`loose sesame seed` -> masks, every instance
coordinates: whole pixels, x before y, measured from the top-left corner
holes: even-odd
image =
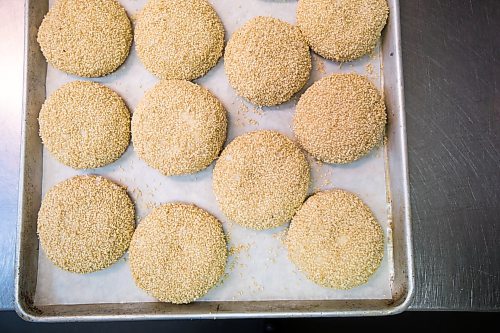
[[[125,151],[130,141],[130,113],[124,102],[119,95],[110,89],[98,83],[82,81],[75,81],[66,84],[59,88],[44,102],[39,115],[39,134],[47,150],[59,161],[64,164],[76,169],[97,168],[113,162],[119,158]]]
[[[326,163],[349,163],[361,157],[382,141],[387,118],[385,106],[383,99],[374,85],[365,77],[355,74],[335,74],[317,81],[302,95],[297,105],[293,121],[293,130],[300,145],[308,152],[316,158]]]
[[[87,175],[74,177],[57,184],[49,190],[42,202],[38,217],[37,229],[41,246],[48,258],[57,266],[67,271],[79,273],[88,273],[108,267],[119,259],[124,253],[128,247],[134,230],[134,207],[124,188],[100,176]]]
[[[369,63],[365,65],[365,71],[370,75],[372,75],[374,71],[373,64]]]
[[[297,8],[297,23],[313,51],[326,58],[337,61],[351,61],[371,52],[374,48],[386,23],[389,11],[386,0],[299,0]]]
[[[123,7],[115,0],[58,0],[45,16],[39,28],[37,39],[44,55],[49,63],[58,69],[71,74],[86,77],[97,77],[109,74],[117,69],[127,59],[132,41],[132,29],[130,21]]]
[[[162,79],[179,79],[192,80],[202,76],[215,66],[222,55],[224,44],[224,28],[220,19],[210,4],[205,0],[149,0],[137,16],[135,28],[135,40],[138,57],[147,69],[152,73]]]
[[[170,203],[157,207],[145,219],[141,221],[134,234],[130,245],[129,262],[132,275],[137,286],[161,301],[179,304],[189,303],[202,296],[218,283],[224,273],[227,259],[227,251],[225,238],[221,223],[213,216],[204,210],[194,205],[177,203]]]
[[[215,166],[213,173],[213,189],[220,208],[229,219],[245,227],[259,230],[277,227],[289,221],[304,200],[306,196],[310,180],[310,172],[308,163],[303,153],[294,142],[278,132],[265,130],[252,132],[236,138],[223,151]]]
[[[193,173],[206,168],[218,155],[226,139],[227,123],[226,112],[219,100],[203,87],[188,81],[178,80],[163,80],[147,92],[132,116],[132,134],[134,148],[140,158],[144,160],[147,164],[168,176]]]
[[[338,289],[350,289],[365,283],[379,267],[383,257],[384,249],[384,235],[381,227],[366,204],[354,194],[343,190],[331,190],[333,191],[318,192],[307,199],[294,217],[287,233],[285,242],[290,260],[313,282],[326,287]]]
[[[231,85],[235,89],[237,94],[260,106],[270,106],[280,104],[287,101],[305,85],[309,78],[311,69],[311,59],[308,45],[298,28],[286,22],[270,17],[257,17],[250,20],[233,34],[227,45],[224,57],[224,63],[225,71]]]
[[[324,61],[318,56],[315,56],[316,66],[316,70],[321,74],[326,74],[325,65]]]

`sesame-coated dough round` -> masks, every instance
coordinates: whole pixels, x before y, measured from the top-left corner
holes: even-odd
[[[189,81],[177,80],[166,80],[159,83],[147,92],[135,111],[132,120],[132,133],[134,149],[137,153],[147,164],[168,176],[193,173],[206,168],[218,155],[226,139],[227,123],[226,112],[222,104],[206,89]]]
[[[119,259],[126,251],[131,240],[135,225],[134,218],[134,208],[132,202],[124,188],[100,176],[86,175],[71,178],[59,183],[50,189],[43,199],[38,216],[38,223],[37,228],[41,246],[48,258],[57,266],[68,271],[78,273],[88,273],[108,267]]]
[[[44,55],[49,63],[58,69],[71,74],[86,77],[98,77],[106,75],[116,70],[127,59],[132,41],[132,30],[130,21],[124,8],[115,0],[57,0],[43,20],[38,32],[37,39]]]
[[[293,121],[293,129],[300,145],[314,157],[324,162],[331,163],[349,163],[361,157],[382,141],[387,118],[385,105],[382,97],[374,85],[365,77],[355,74],[335,74],[317,81],[302,95],[297,105]]]
[[[202,296],[218,283],[224,272],[227,258],[226,239],[220,222],[213,216],[204,210],[192,204],[172,203],[163,205],[155,209],[141,221],[135,232],[130,246],[129,261],[132,275],[136,285],[160,301],[182,304],[189,303]]]
[[[273,106],[287,101],[305,85],[309,79],[311,68],[311,59],[308,45],[298,28],[286,22],[270,17],[256,17],[246,23],[233,34],[227,45],[224,57],[224,63],[225,71],[231,85],[235,90],[237,94],[260,106]]]
[[[112,163],[122,155],[128,146],[130,139],[130,112],[121,97],[110,89],[98,83],[82,81],[74,81],[64,85],[55,91],[44,103],[39,114],[40,136],[46,148],[58,161],[75,169],[96,168]]]
[[[389,11],[386,0],[299,0],[297,10],[297,23],[313,51],[326,58],[337,61],[351,61],[373,51],[376,44],[386,23]]]
[[[161,79],[177,79],[192,80],[202,76],[215,66],[222,55],[224,44],[224,28],[220,19],[210,4],[205,0],[149,0],[137,16],[135,28],[135,39],[137,54],[146,69]]]
[[[275,131],[264,130],[249,133],[236,138],[225,148],[217,162],[213,172],[213,187],[218,204],[222,211],[230,220],[248,228],[259,230],[277,227],[289,221],[306,198],[310,179],[310,172],[308,163],[304,155],[297,145],[285,136]]]
[[[381,226],[376,220],[368,206],[356,195],[343,190],[333,190],[331,191],[319,192],[309,197],[294,217],[290,225],[285,241],[290,259],[309,279],[318,284],[326,287],[338,289],[350,289],[366,283],[380,265],[384,254],[384,236]]]

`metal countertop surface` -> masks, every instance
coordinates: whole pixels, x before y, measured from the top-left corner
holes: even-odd
[[[416,281],[416,291],[410,310],[448,310],[483,311],[500,310],[500,36],[500,0],[400,0],[402,39],[410,178]],[[24,0],[1,0],[0,7],[0,122],[0,309],[8,310],[13,308],[13,289],[19,167],[19,158],[22,103]]]

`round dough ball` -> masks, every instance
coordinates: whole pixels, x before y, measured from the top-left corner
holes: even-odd
[[[56,68],[70,74],[86,77],[98,77],[106,75],[116,70],[127,59],[132,41],[132,30],[130,21],[124,8],[115,0],[58,0],[47,13],[39,28],[37,39],[43,53],[48,62]]]
[[[224,44],[224,28],[220,19],[210,4],[205,0],[150,0],[137,16],[135,28],[135,39],[137,54],[146,69],[161,79],[177,79],[192,80],[202,76],[215,66],[222,55]]]
[[[194,173],[208,167],[218,155],[226,139],[227,123],[226,112],[219,100],[203,87],[188,81],[176,80],[166,80],[159,83],[146,93],[145,97],[141,100],[133,115],[132,124],[132,132],[134,148],[138,155],[149,165],[167,176]]]
[[[366,283],[380,265],[384,254],[384,235],[382,229],[369,208],[354,194],[341,190],[333,190],[331,191],[319,192],[309,197],[294,217],[290,225],[285,241],[291,261],[312,281],[325,287],[340,289],[350,289]]]
[[[204,210],[189,204],[173,203],[163,205],[153,210],[147,217],[142,220],[137,228],[130,245],[129,262],[133,278],[137,286],[160,301],[180,304],[189,303],[204,295],[218,283],[225,270],[227,256],[226,239],[220,222],[213,216]]]
[[[367,153],[374,147],[382,141],[387,118],[385,105],[382,97],[374,85],[365,77],[355,74],[335,74],[317,81],[302,95],[298,103],[293,121],[293,129],[300,145],[314,157],[324,162],[331,163],[348,163],[356,160]]]
[[[248,133],[233,140],[223,151],[215,166],[213,173],[213,187],[219,206],[224,214],[231,220],[245,227],[259,230],[277,227],[289,221],[306,198],[310,179],[310,172],[308,163],[304,155],[296,144],[285,136],[275,131],[264,130]]]
[[[100,176],[86,175],[68,179],[52,187],[43,198],[39,212],[37,229],[41,246],[48,258],[57,266],[68,271],[78,273],[89,273],[105,268],[116,262],[126,251],[131,240],[135,225],[134,218],[134,207],[124,188]]]
[[[59,88],[44,102],[39,115],[40,136],[46,148],[57,160],[66,165],[76,169],[97,168],[113,162],[121,156],[128,146],[130,139],[130,113],[124,102],[119,95],[110,89],[98,83],[83,81],[75,81],[66,84]]]
[[[344,62],[353,60],[373,51],[376,44],[386,23],[389,11],[386,0],[299,0],[297,10],[297,23],[313,51],[324,57],[332,60]]]
[[[286,22],[270,17],[257,17],[250,20],[235,32],[227,44],[224,59],[225,71],[231,85],[235,90],[237,94],[260,106],[271,106],[280,104],[287,101],[305,85],[309,79],[311,68],[311,58],[308,45],[298,28]]]

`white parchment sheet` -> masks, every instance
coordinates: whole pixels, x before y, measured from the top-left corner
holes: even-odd
[[[267,231],[252,231],[228,222],[217,206],[212,189],[212,176],[213,164],[202,172],[187,176],[165,177],[139,159],[131,145],[122,157],[111,165],[97,169],[78,171],[60,164],[44,149],[43,156],[43,195],[55,184],[70,177],[81,174],[99,174],[127,187],[135,203],[139,222],[156,204],[177,201],[193,203],[205,209],[221,220],[228,237],[231,254],[223,281],[200,300],[204,301],[241,300],[272,300],[373,299],[391,298],[390,286],[393,268],[392,259],[392,240],[388,217],[390,213],[386,192],[384,147],[379,147],[357,162],[341,166],[323,164],[310,159],[313,180],[309,193],[322,189],[342,188],[356,193],[368,204],[383,227],[386,237],[386,249],[382,265],[367,284],[347,291],[340,291],[321,287],[307,280],[288,259],[282,240],[287,226]],[[149,302],[156,301],[134,285],[128,266],[126,255],[112,266],[99,272],[83,275],[66,272],[56,268],[40,250],[35,305],[135,302]],[[227,143],[237,136],[250,131],[261,129],[275,129],[292,138],[291,119],[299,96],[295,96],[290,102],[276,107],[259,109],[237,97],[226,80],[222,60],[208,74],[195,82],[208,89],[219,98],[227,110],[230,122]],[[296,1],[248,0],[210,0],[226,28],[226,42],[234,31],[249,19],[259,15],[272,16],[295,24]],[[100,82],[118,92],[124,99],[132,113],[146,90],[159,81],[141,65],[132,46],[131,53],[124,65],[111,75],[93,80]],[[313,68],[309,84],[329,74],[343,72],[357,72],[367,76],[380,88],[382,83],[381,72],[381,60],[378,47],[374,53],[354,62],[341,65],[313,55]],[[48,97],[63,84],[80,78],[60,72],[49,65],[47,70],[46,91]],[[145,3],[145,0],[131,1],[121,0],[132,20]]]

